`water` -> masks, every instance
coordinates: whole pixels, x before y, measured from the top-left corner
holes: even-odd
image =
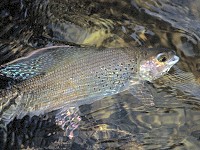
[[[165,77],[150,85],[152,92],[154,93],[156,106],[149,108],[144,108],[133,96],[126,92],[98,101],[90,105],[84,105],[80,107],[80,113],[82,117],[81,125],[79,129],[79,136],[71,140],[66,137],[61,129],[55,125],[54,112],[39,117],[35,116],[31,118],[27,116],[20,120],[16,119],[8,125],[8,141],[6,145],[8,149],[18,148],[25,149],[90,149],[167,149],[184,150],[191,149],[198,150],[200,146],[200,87],[199,83],[200,75],[199,39],[200,35],[199,30],[199,17],[200,13],[198,0],[179,0],[173,1],[165,0],[161,1],[141,0],[111,0],[83,1],[77,0],[61,1],[57,0],[47,1],[37,0],[31,1],[25,0],[17,1],[8,1],[3,0],[0,5],[0,64],[13,60],[35,49],[47,46],[68,44],[73,45],[104,47],[140,46],[153,47],[166,47],[175,49],[181,59],[174,70],[171,70],[171,74],[178,74],[178,77],[171,78]],[[3,82],[0,86],[4,87]]]

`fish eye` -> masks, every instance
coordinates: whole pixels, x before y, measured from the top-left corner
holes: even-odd
[[[160,53],[162,54],[158,54],[157,56],[157,60],[160,62],[166,62],[168,58],[166,54]]]

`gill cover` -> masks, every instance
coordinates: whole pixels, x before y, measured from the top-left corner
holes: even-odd
[[[171,67],[179,61],[179,57],[177,56],[176,55],[174,51],[168,51],[164,52],[161,52],[156,55],[150,56],[150,57],[146,59],[141,61],[140,63],[139,72],[140,78],[144,80],[150,81],[150,82],[160,77],[165,74],[169,71]]]

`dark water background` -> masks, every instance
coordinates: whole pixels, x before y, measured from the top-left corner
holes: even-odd
[[[55,45],[72,45],[85,46],[108,47],[140,46],[151,47],[167,47],[175,50],[181,59],[175,67],[182,70],[179,74],[179,78],[168,79],[167,77],[162,78],[150,86],[154,92],[156,106],[149,108],[143,108],[141,104],[136,101],[133,96],[126,92],[101,100],[89,105],[84,105],[80,107],[80,113],[82,117],[81,125],[79,129],[79,136],[70,141],[61,129],[55,125],[54,113],[50,113],[45,116],[35,116],[31,118],[27,116],[20,120],[16,119],[8,125],[8,137],[5,146],[8,149],[73,149],[77,150],[92,149],[153,149],[196,150],[200,149],[200,54],[200,4],[198,0],[130,0],[28,0],[2,0],[0,4],[0,65],[22,56],[29,52],[39,48]],[[1,87],[3,88],[6,82],[1,81]],[[171,72],[173,75],[173,68]]]

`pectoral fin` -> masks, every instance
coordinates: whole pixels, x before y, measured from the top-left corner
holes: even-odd
[[[129,92],[135,97],[142,102],[143,105],[148,106],[153,106],[155,105],[154,100],[154,96],[153,98],[152,93],[150,89],[147,87],[151,86],[146,83],[140,83],[142,84],[138,84],[130,87]]]

